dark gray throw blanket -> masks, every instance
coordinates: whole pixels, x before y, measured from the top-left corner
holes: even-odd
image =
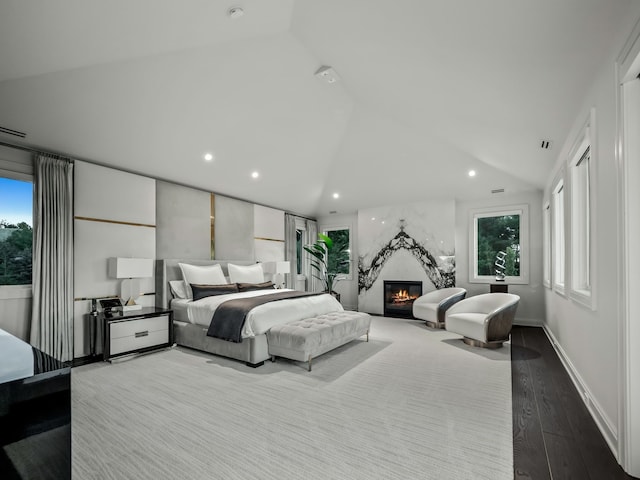
[[[237,343],[242,343],[242,338],[241,334],[248,312],[256,306],[275,301],[320,295],[323,293],[314,293],[295,291],[288,291],[286,292],[279,292],[255,297],[241,298],[228,300],[220,304],[215,310],[206,335]]]

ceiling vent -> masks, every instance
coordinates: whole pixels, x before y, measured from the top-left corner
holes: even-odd
[[[26,133],[10,129],[0,126],[0,133],[15,136],[20,138],[24,138],[26,137]]]
[[[553,142],[549,140],[545,140],[543,138],[540,142],[540,148],[544,150],[548,150],[551,149]]]
[[[492,189],[491,192],[493,194],[497,194],[506,192],[504,188],[499,188],[501,189]]]
[[[329,211],[329,214],[335,214],[338,212],[335,210],[331,211]]]

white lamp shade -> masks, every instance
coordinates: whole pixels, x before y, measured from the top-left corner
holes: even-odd
[[[290,262],[288,261],[277,261],[279,262],[275,262],[275,273],[280,273],[284,274],[286,273],[290,273]]]
[[[153,259],[135,258],[117,258],[113,257],[108,259],[108,275],[112,278],[144,278],[153,276]]]

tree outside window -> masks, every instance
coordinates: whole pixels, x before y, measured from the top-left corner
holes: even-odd
[[[328,271],[346,275],[350,275],[350,233],[348,228],[342,229],[328,230],[324,233],[332,240],[334,246],[328,256]]]
[[[492,207],[471,210],[470,245],[469,283],[492,283],[503,280],[510,284],[527,284],[529,280],[528,276],[529,264],[529,233],[528,204],[523,204],[503,207]]]
[[[520,275],[520,215],[502,215],[479,218],[477,220],[478,255],[477,262],[477,275],[482,276],[496,275],[496,261],[500,252],[504,252],[499,256],[504,258],[504,275],[511,277],[516,277]]]
[[[32,281],[32,242],[33,234],[31,226],[24,222],[21,222],[16,225],[8,223],[6,220],[0,220],[0,285],[30,285]]]

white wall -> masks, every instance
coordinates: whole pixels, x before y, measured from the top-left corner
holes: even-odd
[[[555,341],[581,391],[588,399],[587,403],[611,447],[616,453],[619,394],[618,342],[620,323],[620,313],[617,305],[620,272],[617,264],[619,239],[617,194],[616,137],[617,113],[615,61],[640,12],[640,2],[632,5],[625,25],[620,26],[620,34],[615,47],[599,72],[576,117],[568,137],[559,143],[560,149],[555,169],[550,173],[545,196],[549,196],[553,180],[565,165],[572,145],[579,133],[591,109],[595,108],[596,124],[591,133],[592,147],[592,173],[595,177],[592,185],[593,213],[592,235],[596,246],[591,258],[598,275],[594,278],[596,294],[596,311],[589,309],[551,290],[545,289],[547,315],[545,325]],[[569,228],[570,210],[568,205],[565,214],[566,232]],[[568,240],[566,247],[566,256],[571,256],[571,244]]]
[[[498,207],[522,204],[529,204],[529,283],[524,285],[509,285],[509,292],[520,296],[515,323],[525,325],[542,325],[545,316],[542,265],[542,192],[534,192],[514,195],[497,194],[482,200],[456,202],[456,231],[455,235],[456,267],[456,286],[467,289],[469,296],[490,292],[487,283],[469,283],[469,246],[471,222],[471,210],[488,207]]]

